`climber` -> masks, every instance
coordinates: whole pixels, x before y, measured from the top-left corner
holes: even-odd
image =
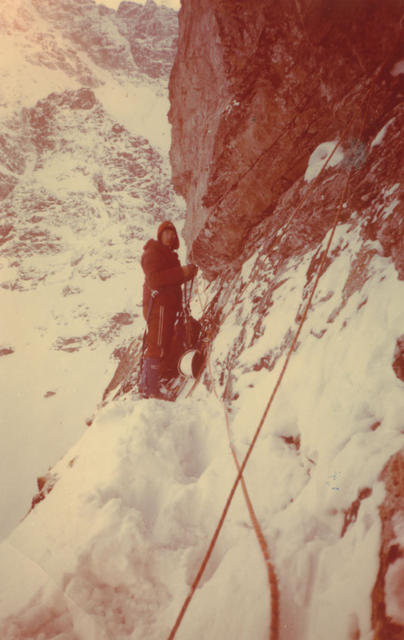
[[[174,225],[170,221],[165,221],[158,226],[157,239],[149,239],[144,248],[141,263],[145,276],[145,281],[143,287],[143,312],[147,325],[147,329],[140,385],[140,391],[146,397],[160,397],[159,389],[163,363],[169,354],[170,343],[172,339],[175,321],[182,308],[182,294],[181,285],[196,276],[197,268],[193,263],[182,267],[176,251],[179,247],[179,239]]]

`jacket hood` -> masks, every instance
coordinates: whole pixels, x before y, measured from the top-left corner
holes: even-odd
[[[175,240],[173,245],[171,248],[176,251],[179,247],[179,240],[178,236],[177,231],[174,225],[171,221],[164,221],[158,226],[157,237],[158,241],[160,241],[161,235],[165,229],[171,229],[174,231],[175,235]]]

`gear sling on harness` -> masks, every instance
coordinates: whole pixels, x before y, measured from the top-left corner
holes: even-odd
[[[182,309],[173,329],[173,333],[166,359],[171,364],[167,369],[167,362],[163,373],[169,377],[176,377],[180,374],[185,377],[192,377],[196,379],[203,365],[204,359],[198,347],[201,327],[199,322],[192,317],[190,311],[190,299],[192,288],[192,283],[189,289],[185,291],[185,299]],[[146,327],[143,337],[141,364],[140,391],[148,396],[158,395],[160,378],[163,372],[161,358],[145,356],[147,352],[147,339],[150,328],[149,323],[155,298],[160,294],[159,290],[150,290],[150,297],[146,314]]]
[[[178,373],[183,376],[197,378],[204,363],[203,357],[199,348],[200,344],[201,328],[200,322],[194,319],[191,314],[190,305],[190,301],[192,293],[193,283],[193,278],[188,288],[186,283],[184,287],[185,291],[183,307],[180,317],[177,322],[177,330],[180,336],[180,349],[177,358],[177,365]]]

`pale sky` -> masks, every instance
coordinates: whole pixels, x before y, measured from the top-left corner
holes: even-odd
[[[156,4],[162,4],[177,10],[180,8],[180,0],[155,0]],[[119,6],[122,0],[96,0],[96,2],[112,8],[117,9]],[[146,0],[132,0],[139,4],[145,4]]]

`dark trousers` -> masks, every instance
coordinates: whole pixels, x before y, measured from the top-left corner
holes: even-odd
[[[160,376],[171,377],[170,373],[174,363],[171,362],[172,354],[172,341],[174,333],[174,326],[177,314],[176,310],[166,306],[162,305],[156,300],[153,305],[149,316],[147,329],[145,349],[141,379],[141,390],[147,396],[159,396]]]

